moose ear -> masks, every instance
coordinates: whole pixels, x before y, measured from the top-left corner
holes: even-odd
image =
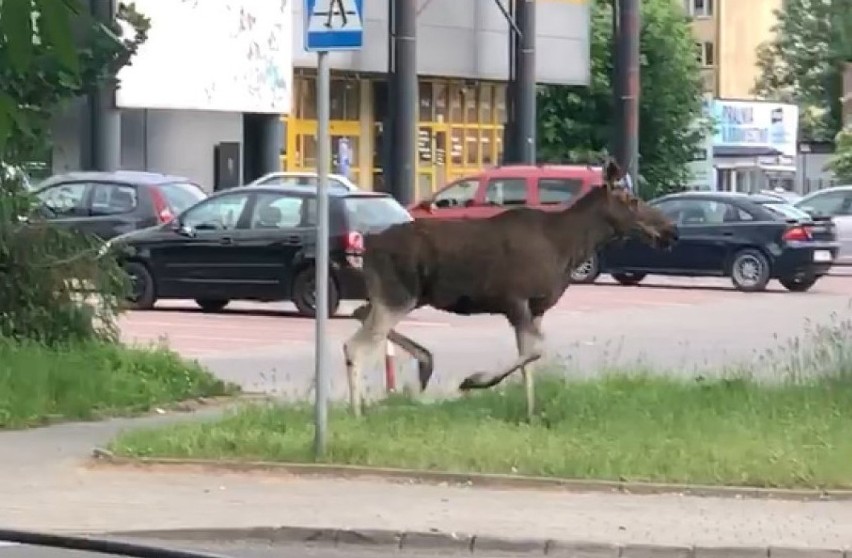
[[[610,159],[606,165],[604,171],[604,180],[607,187],[612,188],[618,180],[622,178],[623,174],[622,170],[614,160]]]

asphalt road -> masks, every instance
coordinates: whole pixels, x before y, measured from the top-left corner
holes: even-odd
[[[207,544],[172,542],[160,542],[145,540],[142,544],[156,544],[174,548],[180,548],[216,554],[234,558],[389,558],[402,555],[414,558],[428,558],[440,556],[459,556],[463,554],[454,550],[438,551],[399,551],[386,547],[379,546],[371,548],[366,548],[353,545],[341,547],[326,545],[292,545],[286,544],[264,545],[251,542],[238,542],[215,544]],[[0,558],[102,558],[110,556],[121,556],[29,546],[12,546],[4,547],[0,542]],[[500,558],[512,557],[511,553],[500,552]],[[477,555],[489,558],[487,554],[481,553]]]
[[[751,294],[734,291],[728,280],[649,277],[640,287],[627,287],[604,283],[572,286],[544,319],[548,358],[559,361],[574,375],[592,375],[603,369],[640,367],[682,376],[708,375],[736,365],[756,366],[762,355],[803,337],[809,325],[851,318],[852,277],[825,277],[808,293],[789,293],[773,281],[768,292]],[[148,343],[164,339],[182,354],[199,359],[220,377],[233,381],[249,390],[275,393],[286,398],[305,398],[311,395],[314,366],[313,347],[314,321],[297,317],[286,304],[237,304],[220,314],[201,314],[191,301],[167,301],[158,310],[132,313],[122,320],[122,332],[126,341]],[[473,372],[503,366],[515,357],[514,337],[504,319],[498,316],[462,317],[422,308],[401,323],[399,329],[434,351],[436,362],[433,393],[454,393],[461,379]],[[333,397],[344,398],[346,388],[341,343],[356,329],[356,321],[345,316],[331,321],[329,331]],[[383,371],[377,362],[367,380],[368,395],[382,393]],[[399,383],[413,386],[415,375],[411,360],[402,358]],[[778,368],[771,365],[758,373],[773,374]]]

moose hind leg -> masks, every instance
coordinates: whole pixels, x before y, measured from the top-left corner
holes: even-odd
[[[344,344],[344,353],[349,384],[350,405],[355,416],[361,416],[363,397],[361,382],[365,363],[369,362],[379,349],[393,327],[408,313],[408,309],[403,311],[392,309],[379,302],[372,302],[367,305],[368,310],[359,328]],[[360,319],[359,314],[364,311],[359,308],[354,315]]]
[[[418,362],[418,375],[421,391],[425,390],[431,378],[434,368],[434,360],[432,352],[410,338],[398,332],[392,328],[388,333],[388,341],[400,347],[414,357]],[[365,304],[353,310],[353,316],[363,323],[369,313],[370,308],[369,304]]]

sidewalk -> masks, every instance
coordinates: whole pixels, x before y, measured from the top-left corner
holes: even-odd
[[[20,469],[16,477],[5,476],[0,489],[0,524],[10,528],[91,532],[191,528],[224,528],[294,526],[351,529],[391,529],[403,531],[442,531],[508,538],[563,539],[604,543],[719,546],[778,546],[842,548],[852,542],[852,502],[802,502],[684,497],[675,495],[640,496],[587,493],[551,492],[395,484],[378,481],[346,481],[251,474],[207,474],[203,471],[172,470],[144,471],[133,468],[92,467],[56,462],[48,475]]]

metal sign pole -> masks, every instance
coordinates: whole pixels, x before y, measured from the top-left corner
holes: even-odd
[[[331,166],[330,115],[330,51],[350,51],[362,49],[363,43],[363,0],[304,0],[303,8],[305,41],[305,51],[318,53],[317,78],[317,224],[315,290],[315,438],[314,442],[315,458],[320,461],[326,455],[328,439],[328,413],[330,382],[327,345],[329,267],[329,221],[328,176]]]
[[[318,460],[325,456],[327,446],[329,382],[327,360],[327,341],[326,336],[328,316],[329,226],[328,193],[328,174],[330,163],[329,109],[330,101],[330,75],[327,51],[318,51],[317,86],[317,171],[318,175],[317,202],[316,285],[315,310],[316,308],[315,387],[315,455]]]

